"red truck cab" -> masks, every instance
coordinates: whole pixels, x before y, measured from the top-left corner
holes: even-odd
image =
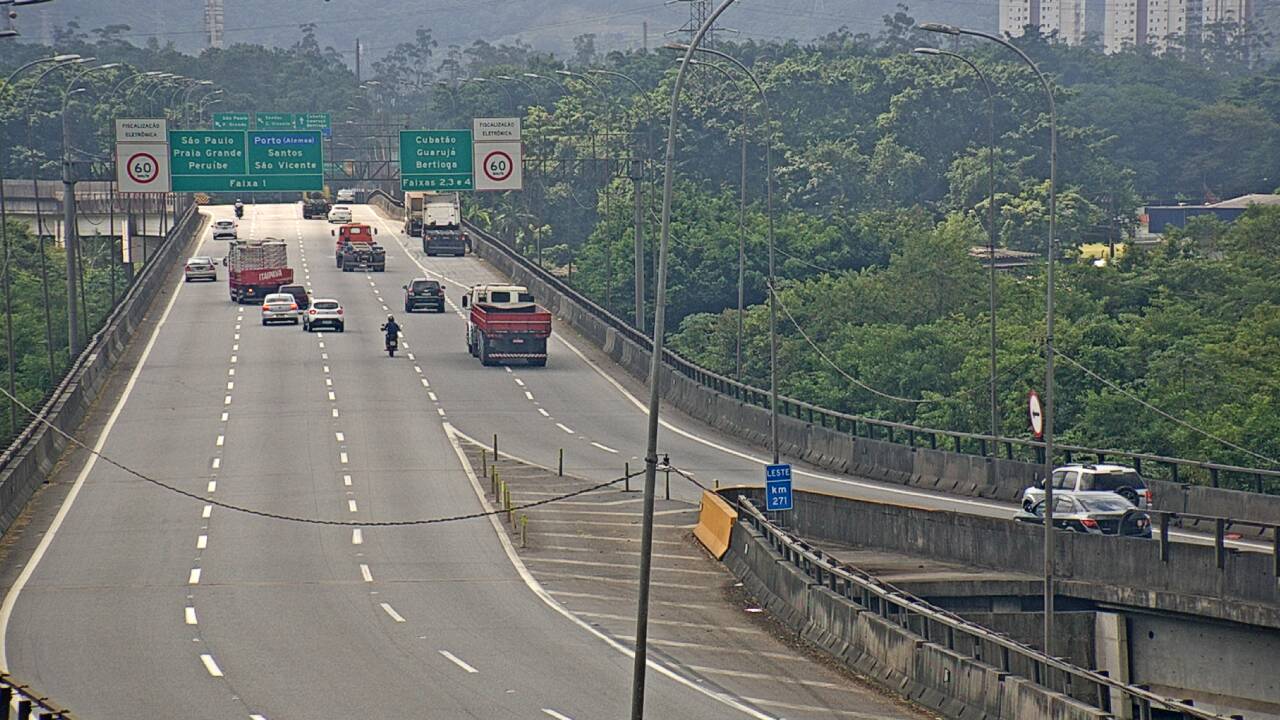
[[[463,308],[469,308],[467,319],[467,345],[469,352],[487,366],[509,361],[522,361],[531,366],[545,366],[547,359],[547,340],[551,334],[551,313],[536,304],[532,296],[525,287],[512,285],[474,285],[463,298]]]

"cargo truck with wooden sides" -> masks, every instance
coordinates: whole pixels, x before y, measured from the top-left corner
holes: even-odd
[[[462,298],[463,309],[468,309],[466,335],[468,351],[487,367],[509,362],[523,362],[531,366],[542,367],[547,363],[547,342],[552,330],[551,313],[537,305],[526,287],[513,285],[474,285]]]
[[[231,301],[239,303],[261,301],[266,295],[278,292],[281,286],[292,284],[294,275],[288,264],[287,244],[277,239],[268,238],[260,241],[236,240],[230,244],[228,254],[224,260],[228,268],[229,290]]]

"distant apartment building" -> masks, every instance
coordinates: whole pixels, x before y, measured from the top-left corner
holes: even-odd
[[[1010,36],[1021,36],[1027,26],[1038,26],[1042,34],[1057,34],[1060,40],[1077,45],[1082,39],[1086,31],[1086,5],[1089,0],[1000,0],[999,20],[1001,33]],[[1095,3],[1101,0],[1091,0]]]
[[[1126,48],[1147,45],[1159,49],[1165,48],[1171,39],[1197,37],[1206,26],[1223,23],[1244,23],[1256,18],[1255,4],[1280,4],[1280,0],[1000,0],[1000,28],[1002,35],[1021,36],[1027,26],[1037,26],[1043,34],[1057,33],[1059,40],[1072,44],[1081,43],[1087,34],[1101,32],[1105,52],[1116,52]]]
[[[1254,0],[1093,0],[1104,4],[1104,49],[1108,52],[1116,52],[1128,47],[1145,45],[1164,50],[1171,41],[1198,37],[1205,27],[1220,24],[1242,24],[1255,19]]]

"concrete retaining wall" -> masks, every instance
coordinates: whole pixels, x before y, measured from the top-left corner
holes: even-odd
[[[155,253],[103,327],[91,340],[51,397],[37,412],[65,433],[74,434],[106,383],[109,373],[125,351],[130,340],[148,312],[152,301],[162,286],[170,282],[175,265],[185,259],[184,251],[201,226],[201,218],[193,204],[185,213],[166,238],[162,249]],[[6,531],[21,512],[34,491],[45,481],[65,449],[68,441],[43,423],[33,420],[0,457],[0,534]]]
[[[1218,571],[1213,547],[1181,543],[1171,545],[1168,561],[1160,561],[1157,541],[1062,532],[1055,537],[1056,571],[1061,595],[1126,606],[1176,612],[1270,628],[1280,628],[1280,591],[1269,554],[1228,552],[1225,569]],[[1002,519],[877,503],[805,491],[795,491],[795,509],[788,514],[787,523],[799,536],[818,541],[875,548],[973,566],[1038,576],[1043,568],[1043,528]],[[727,490],[732,494],[760,495],[759,490]]]
[[[1111,715],[1090,706],[925,638],[819,585],[783,559],[754,531],[740,522],[734,526],[730,550],[723,561],[762,605],[800,634],[829,653],[846,666],[943,715],[952,718],[1101,720]]]

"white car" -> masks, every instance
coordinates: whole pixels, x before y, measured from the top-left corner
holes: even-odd
[[[345,321],[343,308],[336,299],[328,298],[317,298],[312,301],[311,306],[303,317],[303,330],[310,332],[320,327],[327,326],[331,327],[337,332],[344,332]]]
[[[352,213],[350,208],[345,206],[335,206],[330,211],[328,215],[328,223],[348,223],[352,222]]]
[[[196,279],[205,279],[217,282],[217,277],[216,266],[213,259],[207,256],[195,256],[188,259],[184,268],[184,282],[190,282]]]
[[[234,240],[238,238],[237,225],[234,220],[226,219],[214,221],[212,230],[213,240],[220,240],[225,239]]]
[[[336,201],[339,202],[354,203],[356,200],[356,193],[355,189],[349,188],[342,189],[339,189],[336,194]]]

